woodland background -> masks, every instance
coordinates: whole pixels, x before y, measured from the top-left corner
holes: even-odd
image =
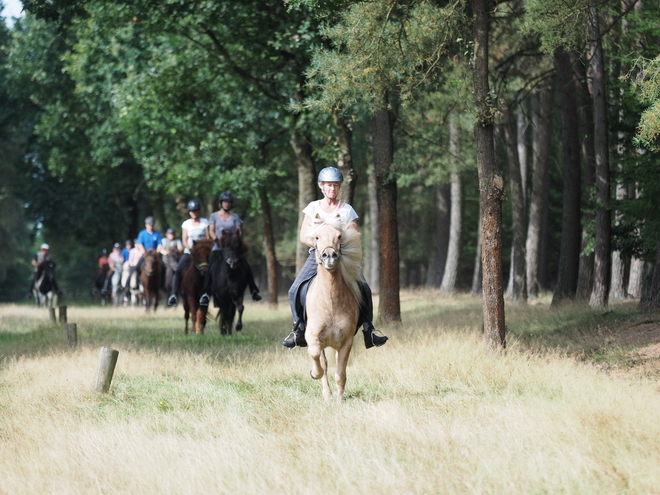
[[[314,177],[323,166],[340,166],[348,180],[343,193],[360,214],[365,250],[365,274],[376,292],[384,284],[387,294],[381,294],[381,317],[397,320],[397,305],[382,306],[401,287],[435,287],[446,293],[481,290],[480,187],[476,133],[485,115],[475,100],[474,22],[477,2],[488,7],[488,114],[494,126],[495,172],[503,181],[501,251],[507,295],[519,302],[547,290],[554,293],[553,303],[576,299],[600,306],[626,297],[639,298],[646,307],[659,306],[660,212],[655,203],[660,189],[656,147],[659,130],[660,4],[648,1],[579,0],[560,4],[538,0],[490,2],[400,0],[349,1],[297,0],[292,2],[176,0],[95,1],[91,0],[24,0],[26,15],[11,28],[0,26],[0,301],[24,299],[32,269],[29,262],[41,242],[48,242],[67,298],[88,298],[101,249],[136,236],[146,215],[154,214],[158,230],[181,225],[188,199],[200,199],[206,216],[217,208],[217,194],[230,189],[237,198],[234,208],[244,218],[254,272],[273,303],[287,288],[304,254],[296,242],[300,208],[318,195]],[[606,296],[594,300],[594,284]]]

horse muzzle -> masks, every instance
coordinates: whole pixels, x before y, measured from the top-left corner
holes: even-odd
[[[326,247],[321,253],[319,257],[320,262],[327,271],[334,271],[337,267],[341,257],[337,250],[331,247]]]

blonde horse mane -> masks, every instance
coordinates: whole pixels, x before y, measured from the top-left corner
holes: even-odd
[[[328,225],[338,230],[341,234],[340,245],[341,255],[340,270],[343,278],[347,285],[350,289],[358,304],[362,303],[362,293],[358,283],[361,279],[362,259],[362,254],[360,237],[360,233],[355,229],[345,228],[344,223],[339,215],[323,221],[317,213],[307,233],[307,237],[315,238],[318,231],[324,226]]]

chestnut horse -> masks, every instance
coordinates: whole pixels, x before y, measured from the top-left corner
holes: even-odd
[[[188,335],[188,326],[189,318],[192,318],[192,333],[203,334],[206,323],[208,306],[199,306],[199,300],[203,289],[205,274],[208,269],[211,250],[213,246],[213,241],[209,239],[203,239],[194,242],[190,255],[192,263],[183,271],[180,287],[180,293],[183,302],[185,325],[185,334]]]
[[[315,243],[316,260],[319,265],[315,279],[311,282],[306,299],[306,329],[305,336],[308,346],[308,353],[313,361],[311,377],[322,381],[323,395],[326,401],[330,401],[333,395],[329,385],[327,373],[327,360],[324,349],[330,347],[336,351],[336,366],[335,379],[338,402],[343,402],[347,365],[358,323],[362,296],[358,282],[361,277],[361,253],[360,234],[354,229],[344,229],[339,216],[324,222],[317,216],[308,233]]]
[[[154,249],[150,249],[143,255],[144,261],[141,269],[140,278],[140,287],[144,296],[146,311],[149,312],[153,304],[154,313],[158,305],[159,293],[161,285],[163,271],[160,256]]]

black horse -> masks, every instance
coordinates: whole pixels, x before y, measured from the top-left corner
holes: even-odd
[[[37,267],[32,292],[36,304],[41,307],[53,307],[56,303],[56,297],[60,292],[55,279],[55,269],[56,265],[54,261],[48,259],[41,262]]]
[[[238,318],[235,327],[238,332],[242,329],[243,299],[251,273],[250,267],[244,257],[248,250],[247,246],[243,241],[239,232],[234,229],[224,229],[219,241],[223,258],[213,263],[212,284],[212,291],[215,303],[219,308],[218,316],[220,320],[220,331],[222,335],[231,335],[234,319],[238,311]]]

